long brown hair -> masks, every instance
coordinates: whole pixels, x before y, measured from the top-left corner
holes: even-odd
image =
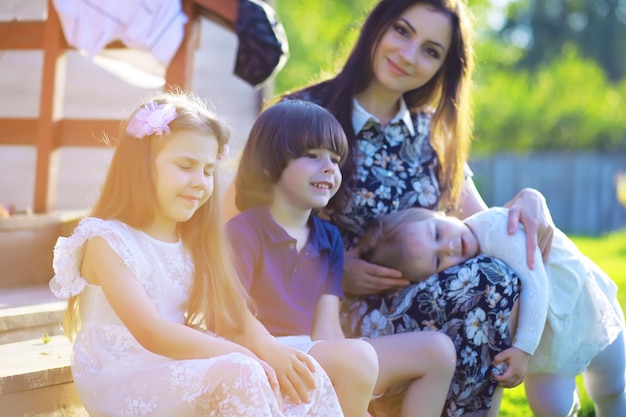
[[[188,324],[211,330],[223,335],[234,336],[242,330],[247,304],[245,293],[236,274],[228,244],[225,236],[219,201],[219,168],[214,172],[214,189],[211,198],[195,212],[190,219],[179,224],[179,232],[184,245],[190,251],[195,265],[194,282],[186,318]],[[138,139],[126,134],[127,122],[122,126],[109,169],[98,200],[91,212],[91,216],[103,219],[116,219],[138,229],[148,226],[154,219],[156,203],[156,186],[154,172],[154,161],[164,141],[168,141],[167,134],[162,137],[154,135]],[[229,128],[194,94],[178,90],[155,95],[148,102],[161,104],[170,103],[176,108],[177,117],[168,124],[172,132],[189,130],[209,133],[218,140],[218,151],[223,153],[230,136]],[[80,327],[79,304],[76,296],[70,299],[64,320],[64,331],[71,340]],[[127,120],[132,119],[138,108]]]
[[[330,110],[341,123],[347,135],[350,150],[356,149],[356,138],[352,122],[353,100],[358,93],[365,90],[374,76],[372,59],[383,35],[405,10],[418,4],[423,4],[450,17],[452,24],[452,37],[450,47],[442,67],[432,79],[421,87],[404,93],[403,97],[411,111],[434,111],[431,126],[430,142],[437,152],[440,162],[439,179],[441,191],[440,207],[456,206],[464,177],[464,165],[469,155],[472,125],[472,118],[470,98],[471,78],[474,68],[473,33],[473,19],[464,0],[381,0],[371,11],[362,26],[359,37],[344,66],[334,78],[310,87],[312,95],[320,94],[319,103]],[[351,198],[356,170],[355,151],[342,168],[344,181],[339,191],[329,204],[329,209],[340,211]]]

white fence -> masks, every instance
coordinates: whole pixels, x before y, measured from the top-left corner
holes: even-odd
[[[476,184],[488,205],[501,205],[509,201],[516,192],[525,187],[532,187],[544,193],[556,225],[566,233],[576,235],[598,235],[626,227],[626,209],[618,200],[616,194],[616,173],[626,171],[626,154],[603,154],[580,152],[544,152],[525,155],[509,154],[504,153],[475,159],[470,162]]]

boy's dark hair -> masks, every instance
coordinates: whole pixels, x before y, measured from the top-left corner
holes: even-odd
[[[235,204],[240,211],[256,206],[270,203],[272,199],[272,186],[277,183],[290,160],[301,157],[310,149],[327,149],[339,155],[342,163],[347,159],[348,149],[346,135],[337,119],[326,109],[310,102],[294,100],[275,103],[262,112],[253,125],[241,158],[235,182],[236,190]]]

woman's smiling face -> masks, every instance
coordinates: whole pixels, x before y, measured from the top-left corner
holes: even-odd
[[[382,87],[400,95],[420,87],[430,81],[443,64],[450,46],[452,31],[452,23],[450,17],[424,4],[417,4],[406,9],[389,27],[383,34],[374,52],[373,63],[374,83],[378,83]]]

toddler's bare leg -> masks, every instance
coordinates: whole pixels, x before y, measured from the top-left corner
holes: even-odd
[[[589,396],[594,401],[596,417],[626,416],[626,378],[625,374],[626,362],[626,353],[624,341],[624,333],[622,332],[615,341],[599,354],[595,357],[583,375],[586,390]]]

